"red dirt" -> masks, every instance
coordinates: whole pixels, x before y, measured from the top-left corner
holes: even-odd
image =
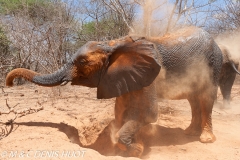
[[[0,91],[0,111],[7,110],[5,99],[8,99],[8,105],[13,106],[19,103],[15,108],[20,110],[29,107],[36,108],[42,105],[44,110],[18,118],[16,119],[12,130],[8,136],[0,140],[0,160],[17,159],[48,159],[46,160],[65,159],[136,159],[118,156],[114,153],[114,149],[111,141],[110,134],[111,122],[114,118],[114,99],[104,100],[100,100],[96,99],[96,90],[84,87],[74,86],[69,86],[50,88],[42,87],[31,84],[21,86],[15,86],[11,88],[4,87],[3,92]],[[149,132],[145,135],[144,140],[146,147],[144,154],[141,158],[150,160],[155,159],[212,159],[223,160],[227,159],[236,160],[240,160],[240,76],[233,86],[231,107],[227,108],[222,108],[222,96],[218,92],[218,101],[215,105],[213,111],[213,131],[218,140],[211,144],[204,144],[199,141],[199,137],[185,135],[183,131],[190,124],[191,116],[191,111],[187,100],[165,101],[159,102],[159,117],[157,122],[145,127]],[[9,115],[0,115],[0,122],[5,122],[15,116],[11,114]],[[12,126],[7,126],[8,131]],[[66,153],[75,153],[75,156],[71,154]]]

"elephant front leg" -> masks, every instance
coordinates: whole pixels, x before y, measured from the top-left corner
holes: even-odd
[[[138,132],[143,126],[156,121],[158,117],[158,106],[156,92],[155,82],[150,85],[150,86],[146,87],[141,90],[133,91],[116,98],[115,111],[115,115],[116,125],[118,126],[119,130],[116,135],[117,145],[127,156],[140,157],[144,149],[142,141],[141,136],[138,136]]]
[[[126,152],[127,154],[127,156],[134,157],[139,157],[141,156],[144,149],[142,142],[137,139],[135,135],[139,130],[142,126],[142,124],[137,121],[133,120],[130,120],[126,122],[117,133],[116,136],[116,137],[118,140],[117,146],[122,150]]]
[[[117,99],[117,102],[115,108],[115,127],[118,131],[115,135],[115,139],[117,143],[116,142],[116,147],[122,151],[127,156],[136,157],[140,157],[142,153],[144,148],[143,145],[140,140],[136,138],[136,134],[143,125],[142,124],[142,123],[136,120],[130,120],[132,119],[126,120],[124,117],[124,113],[129,113],[129,110],[127,110],[118,100],[120,99]]]

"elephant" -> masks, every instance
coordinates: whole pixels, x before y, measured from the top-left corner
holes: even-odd
[[[118,150],[128,156],[140,157],[144,150],[144,145],[136,136],[139,130],[148,124],[156,122],[158,118],[158,101],[162,99],[187,99],[190,104],[192,112],[192,118],[191,123],[184,133],[190,135],[196,135],[200,136],[200,141],[204,143],[210,143],[215,142],[216,138],[212,130],[212,110],[214,102],[217,96],[217,90],[222,64],[222,53],[215,41],[205,30],[193,26],[182,28],[161,37],[143,37],[135,35],[130,35],[117,39],[106,41],[90,41],[85,44],[58,70],[50,74],[40,74],[33,71],[22,68],[15,69],[8,73],[6,80],[6,86],[12,86],[14,78],[18,77],[22,77],[29,81],[42,86],[46,86],[50,87],[60,85],[64,85],[71,81],[71,85],[77,85],[97,88],[97,99],[106,99],[116,97],[115,106],[115,121],[114,125],[116,129],[115,138],[115,145]]]
[[[231,91],[234,81],[236,77],[236,74],[239,74],[240,76],[240,71],[238,71],[239,62],[235,59],[233,59],[229,51],[226,47],[225,45],[219,44],[218,44],[220,49],[221,49],[223,56],[223,62],[220,76],[219,83],[220,90],[223,96],[223,106],[226,107],[230,106]]]

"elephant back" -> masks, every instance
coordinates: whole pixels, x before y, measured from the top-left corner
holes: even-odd
[[[161,63],[162,67],[166,69],[166,70],[169,75],[176,74],[181,74],[191,67],[196,67],[196,69],[201,69],[203,64],[207,64],[213,71],[214,80],[213,78],[214,83],[218,83],[218,78],[221,70],[222,60],[222,56],[221,52],[219,48],[211,36],[205,31],[199,28],[195,27],[186,27],[176,31],[172,33],[169,33],[162,37],[158,38],[151,38],[150,41],[154,42],[159,53],[158,55],[158,59]]]

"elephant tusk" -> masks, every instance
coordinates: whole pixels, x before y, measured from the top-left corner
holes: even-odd
[[[64,81],[59,85],[62,86],[63,86],[67,84],[68,82],[69,81]]]
[[[231,65],[234,70],[240,75],[240,73],[237,69],[233,62],[231,62]]]

